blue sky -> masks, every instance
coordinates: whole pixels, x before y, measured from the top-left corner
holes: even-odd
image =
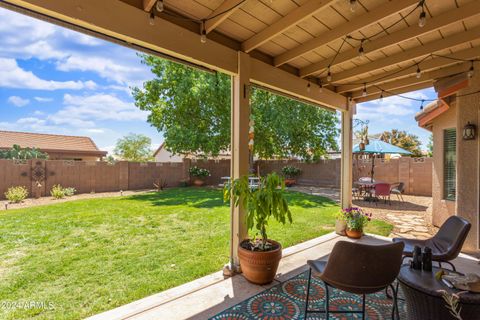
[[[162,134],[146,122],[147,114],[135,108],[129,87],[140,86],[146,80],[152,79],[152,75],[148,68],[142,65],[135,51],[101,40],[56,26],[0,8],[0,42],[0,71],[0,129],[7,130],[90,136],[102,150],[111,151],[117,140],[130,132],[145,134],[150,137],[154,148],[158,146],[163,140]],[[413,117],[419,109],[419,103],[395,97],[387,98],[381,103],[377,101],[361,104],[357,108],[357,117],[370,122],[370,134],[394,128],[406,130],[419,136],[425,146],[430,133],[417,127]],[[436,93],[430,89],[408,94],[415,97],[434,98]]]

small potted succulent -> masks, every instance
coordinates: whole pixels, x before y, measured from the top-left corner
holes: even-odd
[[[282,168],[282,174],[284,175],[285,179],[285,185],[288,187],[295,185],[296,183],[295,177],[296,177],[301,174],[301,169],[293,166],[286,166]]]
[[[346,224],[346,235],[350,238],[358,239],[362,237],[364,228],[371,220],[372,214],[364,212],[361,208],[355,207],[351,207],[349,208],[343,209],[341,214]]]
[[[261,179],[258,187],[252,188],[246,175],[225,186],[224,191],[224,199],[226,202],[232,200],[232,204],[236,206],[242,205],[247,211],[245,222],[248,230],[256,230],[255,236],[241,242],[238,249],[238,253],[241,269],[246,279],[250,282],[261,285],[273,282],[282,254],[282,247],[280,243],[268,238],[267,231],[269,224],[269,220],[272,218],[284,225],[287,221],[292,223],[292,218],[284,192],[285,186],[283,178],[274,173],[271,173]]]
[[[193,184],[196,186],[203,186],[205,183],[204,179],[209,176],[210,176],[210,174],[209,170],[202,168],[196,167],[198,166],[192,166],[194,167],[190,167],[189,172],[190,175],[193,180]]]

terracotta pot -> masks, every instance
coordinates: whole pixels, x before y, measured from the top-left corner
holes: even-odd
[[[203,186],[205,183],[206,182],[200,179],[197,178],[193,180],[193,184],[198,187],[201,186]]]
[[[335,225],[335,232],[339,235],[344,236],[346,235],[346,231],[347,225],[346,227],[346,222],[342,220],[336,220]]]
[[[296,184],[296,180],[294,179],[285,179],[285,185],[288,187],[292,186]]]
[[[238,253],[241,269],[246,279],[252,283],[261,285],[271,283],[274,279],[282,254],[282,249],[280,243],[272,240],[268,242],[278,245],[278,248],[274,250],[264,252],[260,251],[253,251],[245,249],[240,246]]]
[[[360,239],[361,238],[363,234],[363,230],[352,230],[347,228],[346,231],[346,235],[350,238],[356,239]]]

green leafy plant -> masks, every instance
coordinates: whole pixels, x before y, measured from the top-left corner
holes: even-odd
[[[302,172],[300,168],[292,166],[284,166],[282,169],[282,174],[287,178],[293,178],[301,174],[301,172]]]
[[[70,197],[68,196],[72,196],[76,193],[76,189],[72,187],[68,187],[63,189],[65,196]]]
[[[260,234],[261,239],[257,240],[250,240],[252,250],[267,251],[272,248],[272,244],[268,242],[268,237],[267,233],[268,221],[272,218],[284,225],[287,221],[292,224],[292,216],[285,195],[285,186],[283,178],[274,173],[271,173],[261,179],[258,187],[252,188],[249,184],[248,176],[243,176],[224,187],[224,201],[228,201],[233,200],[233,205],[238,206],[240,205],[247,209],[246,222],[248,230],[257,230],[256,235]]]
[[[200,178],[210,176],[210,171],[206,169],[197,167],[198,166],[194,166],[189,168],[189,172],[191,176]]]
[[[337,215],[337,219],[340,220],[345,221],[349,230],[362,231],[369,221],[371,221],[372,214],[364,212],[361,208],[355,207],[349,207],[351,208],[342,209],[341,214]]]
[[[50,192],[51,196],[55,198],[56,199],[61,199],[65,197],[65,192],[64,188],[60,185],[58,184],[53,186]]]
[[[42,152],[35,148],[23,148],[18,145],[14,144],[11,149],[7,150],[0,150],[0,159],[48,159],[48,154]]]
[[[28,195],[28,190],[23,186],[14,186],[16,187],[11,187],[6,191],[4,195],[8,199],[10,203],[19,203],[26,199]]]

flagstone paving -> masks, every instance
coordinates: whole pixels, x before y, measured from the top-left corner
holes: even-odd
[[[381,201],[377,203],[369,202],[362,200],[354,200],[353,204],[362,208],[366,211],[372,213],[374,218],[386,221],[394,225],[394,230],[389,237],[400,237],[424,239],[431,237],[439,229],[427,223],[427,210],[431,205],[432,201],[431,197],[420,196],[404,195],[404,202],[400,201],[393,197],[392,198],[391,204]],[[335,201],[340,202],[340,191],[334,188],[303,186],[295,186],[290,189],[297,191],[330,198]]]

